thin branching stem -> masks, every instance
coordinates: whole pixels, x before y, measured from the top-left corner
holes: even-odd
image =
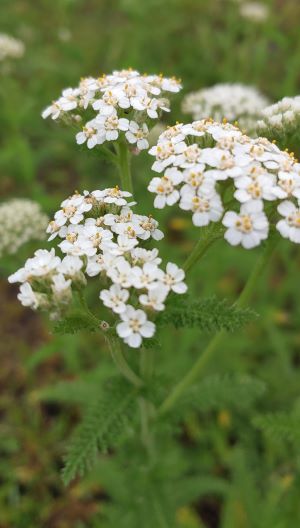
[[[158,415],[163,415],[172,408],[187,388],[193,384],[199,377],[206,365],[212,358],[219,346],[226,336],[226,330],[222,330],[216,334],[196,362],[188,372],[177,384],[161,405],[158,411]],[[257,286],[257,282],[272,254],[278,239],[276,236],[270,238],[265,250],[259,259],[243,289],[236,303],[236,306],[241,308],[246,305]]]

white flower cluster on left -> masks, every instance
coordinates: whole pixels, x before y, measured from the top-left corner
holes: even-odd
[[[143,75],[129,68],[128,70],[116,71],[109,75],[104,75],[98,79],[90,77],[82,79],[78,87],[65,89],[59,99],[46,108],[42,114],[43,118],[51,117],[54,121],[58,119],[79,123],[84,119],[88,119],[84,124],[81,131],[77,133],[76,140],[79,145],[85,143],[89,149],[93,148],[106,142],[115,141],[120,137],[139,150],[148,149],[148,139],[149,130],[148,126],[152,121],[157,119],[162,111],[169,111],[169,101],[165,94],[178,92],[181,88],[180,82],[174,78],[166,78],[161,75]]]
[[[0,61],[11,58],[16,59],[20,58],[23,56],[25,49],[24,43],[21,41],[9,35],[0,32]]]
[[[150,182],[148,190],[156,195],[154,202],[155,207],[160,208],[179,202],[179,207],[184,210],[191,211],[194,225],[201,227],[221,220],[226,229],[225,238],[232,246],[240,244],[247,249],[257,246],[268,237],[270,223],[266,213],[270,214],[272,222],[275,206],[284,219],[277,222],[276,227],[282,236],[300,244],[300,163],[289,153],[281,150],[265,138],[254,139],[245,135],[237,128],[229,124],[218,123],[208,119],[186,124],[178,124],[168,129],[160,135],[157,145],[151,148],[149,153],[157,158],[151,168],[162,175],[154,177]],[[239,210],[230,210],[236,206]]]
[[[263,111],[260,119],[257,123],[257,128],[259,133],[274,137],[292,134],[298,131],[300,126],[300,96],[293,97],[286,97],[274,104],[266,107]]]
[[[52,316],[58,317],[70,302],[72,297],[72,289],[83,288],[88,277],[98,276],[102,303],[113,312],[118,319],[116,326],[117,334],[131,347],[136,348],[140,346],[143,338],[151,338],[155,332],[155,325],[153,321],[155,314],[165,308],[164,302],[171,291],[180,294],[186,292],[187,287],[184,281],[185,274],[177,265],[169,262],[164,272],[160,267],[161,261],[157,249],[147,249],[143,246],[149,239],[160,240],[164,235],[158,228],[158,222],[151,217],[135,214],[127,200],[131,194],[116,187],[79,194],[75,194],[62,202],[61,207],[48,227],[49,241],[58,237],[58,246],[65,257],[61,259],[53,250],[38,250],[33,258],[27,260],[25,266],[9,277],[9,282],[22,282],[18,297],[22,304],[34,309],[41,308],[52,311]]]

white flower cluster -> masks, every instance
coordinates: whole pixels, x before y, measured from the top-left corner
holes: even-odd
[[[11,36],[6,34],[0,33],[0,61],[10,58],[17,59],[22,57],[24,53],[25,49],[23,42]]]
[[[23,244],[32,240],[43,240],[45,237],[45,230],[49,220],[47,216],[42,211],[38,203],[27,199],[13,199],[0,204],[0,257],[6,255],[15,254]]]
[[[292,134],[298,130],[300,126],[300,96],[294,97],[285,97],[276,103],[265,108],[262,113],[261,118],[257,124],[258,133],[271,135],[273,137],[284,135]]]
[[[182,109],[183,112],[191,115],[194,120],[209,118],[219,121],[225,119],[233,123],[238,121],[240,128],[244,129],[250,132],[254,131],[257,120],[260,116],[262,111],[269,103],[268,99],[259,92],[256,88],[240,84],[235,84],[223,83],[188,94],[183,98]]]
[[[186,292],[187,288],[183,281],[185,274],[177,265],[169,262],[164,272],[159,266],[161,262],[157,249],[145,249],[142,244],[150,239],[159,240],[164,236],[158,228],[158,222],[151,217],[135,214],[127,200],[131,195],[117,187],[74,195],[61,203],[61,209],[57,212],[47,228],[51,240],[58,236],[58,248],[66,255],[62,260],[54,251],[38,250],[32,259],[28,259],[24,266],[9,278],[9,282],[22,282],[19,298],[23,305],[36,309],[41,308],[52,310],[55,316],[70,302],[72,295],[71,286],[78,288],[86,282],[86,277],[100,276],[100,299],[119,319],[116,329],[119,336],[131,347],[137,348],[141,345],[142,339],[153,337],[156,325],[151,320],[156,312],[165,309],[164,302],[171,291],[180,294]]]
[[[254,22],[263,22],[269,18],[270,12],[269,6],[264,3],[260,2],[246,2],[241,4],[240,9],[240,15],[244,18],[248,19]]]
[[[50,116],[53,120],[60,119],[70,119],[74,122],[80,122],[86,114],[91,118],[83,124],[82,131],[77,133],[76,140],[78,144],[86,143],[89,149],[108,141],[116,141],[120,136],[125,137],[129,145],[135,145],[138,150],[148,149],[149,145],[147,138],[149,133],[148,124],[153,120],[157,119],[162,111],[169,111],[169,101],[166,97],[166,93],[177,93],[181,88],[180,82],[174,78],[166,78],[161,75],[141,75],[138,71],[130,70],[115,71],[109,75],[104,75],[98,79],[90,77],[82,79],[78,87],[65,89],[61,97],[50,106],[44,110],[41,117],[46,118]]]
[[[237,128],[229,124],[220,124],[211,120],[202,120],[187,124],[178,124],[168,129],[160,136],[157,146],[151,148],[149,153],[157,158],[151,169],[164,175],[153,178],[148,187],[149,191],[156,194],[154,202],[155,207],[160,208],[178,203],[181,209],[191,211],[194,225],[205,226],[212,222],[218,222],[223,218],[223,224],[226,228],[225,239],[232,245],[240,244],[247,249],[255,247],[268,237],[269,223],[265,210],[265,205],[273,201],[285,200],[278,206],[278,212],[285,218],[277,223],[277,229],[282,235],[294,242],[300,243],[300,221],[299,210],[293,202],[300,199],[300,164],[287,152],[283,152],[273,143],[264,138],[252,139],[245,135]],[[232,207],[233,195],[240,206],[239,212],[229,210],[223,215],[225,210]]]

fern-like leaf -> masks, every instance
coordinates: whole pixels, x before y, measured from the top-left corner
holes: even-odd
[[[134,403],[136,396],[136,389],[132,389],[130,385],[122,380],[115,380],[108,389],[108,386],[99,399],[93,403],[74,435],[69,448],[65,461],[65,466],[63,470],[63,480],[66,485],[78,475],[83,476],[92,465],[97,455],[98,451],[106,452],[107,448],[115,445],[130,432],[130,424],[134,418],[135,412],[135,407]]]
[[[297,414],[290,414],[281,412],[279,413],[271,413],[264,415],[256,416],[253,421],[254,425],[260,429],[268,436],[277,440],[281,440],[300,441],[300,416]]]
[[[93,332],[99,330],[99,324],[96,319],[95,319],[88,314],[84,312],[78,311],[74,311],[73,313],[59,321],[55,325],[53,329],[54,333],[62,335],[67,334],[73,334],[80,331],[85,330],[89,332]]]
[[[214,297],[209,298],[193,301],[187,299],[180,302],[174,303],[157,319],[157,323],[161,325],[172,324],[177,328],[184,327],[197,327],[205,331],[212,331],[224,329],[228,331],[233,331],[244,325],[258,315],[250,309],[241,309],[234,305],[229,305],[226,300],[219,300]]]

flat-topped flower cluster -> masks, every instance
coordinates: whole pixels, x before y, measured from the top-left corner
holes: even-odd
[[[23,244],[33,240],[42,240],[46,238],[45,234],[45,230],[49,221],[47,215],[43,213],[39,204],[31,200],[27,199],[16,198],[3,202],[0,206],[0,257],[7,255],[15,254]]]
[[[256,126],[257,121],[261,115],[262,110],[269,104],[269,100],[255,88],[250,86],[240,84],[222,83],[190,93],[185,96],[183,100],[182,107],[183,112],[191,115],[194,120],[210,118],[221,122],[224,118],[233,123],[237,121],[241,129],[245,129],[248,133],[254,131]]]
[[[221,124],[208,119],[194,122],[190,124],[178,124],[169,128],[160,135],[157,145],[151,148],[149,153],[157,158],[151,168],[162,175],[153,178],[148,187],[149,191],[156,194],[154,202],[155,207],[160,208],[178,203],[181,209],[191,211],[194,225],[205,226],[213,222],[222,221],[226,228],[225,239],[232,245],[240,244],[246,249],[255,247],[268,237],[269,229],[268,212],[272,218],[274,210],[273,201],[276,205],[283,200],[278,207],[278,211],[283,217],[276,226],[282,236],[300,244],[300,214],[299,210],[300,188],[300,165],[291,154],[282,151],[273,143],[264,138],[252,139],[242,133],[238,128],[228,124]],[[240,211],[230,210],[235,203],[240,206]]]
[[[274,104],[266,107],[263,111],[260,119],[257,124],[257,129],[260,134],[275,137],[279,136],[293,134],[299,130],[300,124],[300,96],[296,96],[294,97],[286,97]]]
[[[157,249],[147,249],[143,247],[149,239],[160,240],[164,235],[158,228],[158,223],[154,218],[136,214],[132,210],[133,203],[126,202],[131,195],[117,187],[75,194],[62,202],[60,210],[56,212],[47,229],[49,240],[59,240],[58,247],[65,256],[62,258],[56,254],[54,249],[37,251],[34,257],[27,260],[24,266],[9,278],[9,282],[22,282],[18,297],[23,305],[36,309],[46,309],[57,317],[65,310],[72,300],[72,290],[81,289],[86,283],[88,277],[99,276],[100,300],[119,318],[116,328],[117,334],[131,347],[140,347],[143,338],[151,338],[155,332],[154,315],[165,308],[164,302],[171,291],[181,294],[186,292],[187,288],[184,282],[184,271],[178,268],[176,264],[168,263],[164,272],[160,267],[161,261]]]
[[[54,120],[60,119],[68,122],[79,123],[84,119],[84,123],[81,131],[77,133],[76,140],[78,144],[86,143],[87,147],[91,149],[108,141],[116,141],[119,137],[126,140],[130,145],[135,145],[138,150],[148,149],[149,145],[147,139],[149,132],[148,125],[159,117],[160,113],[164,111],[169,111],[169,101],[165,94],[178,92],[181,88],[180,82],[174,78],[167,78],[160,75],[141,75],[138,71],[130,70],[115,71],[109,75],[104,75],[97,79],[92,77],[82,79],[77,88],[68,88],[63,91],[61,97],[44,110],[42,115],[45,119],[50,116]]]

